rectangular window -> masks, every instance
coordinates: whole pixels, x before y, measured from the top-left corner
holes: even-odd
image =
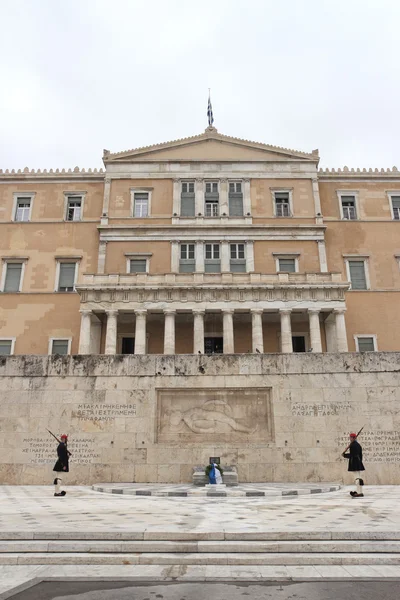
[[[71,196],[73,195],[67,197],[67,206],[66,221],[81,221],[82,205],[82,196]]]
[[[182,273],[193,273],[195,270],[195,244],[180,244],[180,258],[179,271]]]
[[[58,355],[68,355],[69,353],[70,340],[68,339],[53,339],[51,343],[51,354],[53,355],[57,354]]]
[[[393,213],[393,219],[396,220],[400,220],[400,196],[391,196],[392,209]]]
[[[130,268],[129,272],[132,273],[142,273],[142,272],[146,273],[147,271],[147,260],[145,259],[131,259],[130,262]]]
[[[210,243],[212,244],[205,244],[205,273],[218,273],[221,271],[220,254],[220,248],[219,244]]]
[[[149,192],[134,192],[134,217],[149,217]]]
[[[243,201],[242,182],[229,182],[229,216],[243,216]]]
[[[231,272],[246,272],[245,246],[244,244],[230,244],[230,268]]]
[[[195,183],[191,181],[182,182],[181,187],[181,216],[187,217],[191,217],[195,216]]]
[[[274,192],[275,206],[275,215],[278,217],[291,217],[290,204],[290,199],[289,192]]]
[[[76,262],[59,262],[59,274],[58,291],[63,292],[73,292],[74,290],[76,269]]]
[[[293,258],[280,258],[279,260],[278,258],[279,267],[279,271],[284,272],[292,273],[296,272],[296,260]]]
[[[30,214],[32,198],[18,197],[17,196],[15,217],[15,221],[22,222],[28,222],[30,219]]]
[[[0,340],[0,355],[2,356],[7,355],[11,355],[13,352],[13,340],[1,339]]]
[[[340,198],[342,208],[343,220],[357,220],[356,204],[356,200],[355,196],[346,195],[342,195]]]
[[[356,348],[358,352],[369,352],[376,351],[375,344],[375,340],[373,336],[356,336]]]
[[[15,263],[9,262],[4,265],[6,272],[4,283],[4,292],[8,292],[13,293],[20,291],[22,269],[23,263]]]
[[[210,217],[215,217],[219,215],[219,191],[218,182],[208,181],[210,182],[206,182],[205,201],[205,216]]]
[[[367,290],[367,282],[365,268],[365,262],[362,260],[348,260],[348,266],[351,284],[351,289],[356,290]]]

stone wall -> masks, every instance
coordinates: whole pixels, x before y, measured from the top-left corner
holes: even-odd
[[[240,482],[352,481],[347,472],[347,461],[340,457],[349,432],[365,426],[360,440],[364,448],[367,483],[400,484],[400,353],[367,353],[363,354],[224,355],[74,356],[61,357],[23,356],[0,357],[0,482],[4,484],[42,484],[51,482],[56,446],[46,429],[58,434],[69,433],[72,456],[69,482],[82,484],[104,481],[169,482],[189,482],[193,465],[207,464],[210,456],[221,456],[221,465],[237,465]]]

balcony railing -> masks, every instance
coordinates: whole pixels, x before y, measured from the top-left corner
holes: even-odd
[[[138,286],[142,287],[201,286],[205,284],[218,286],[223,285],[241,286],[252,285],[266,285],[321,286],[331,286],[348,287],[348,283],[343,281],[340,273],[280,273],[276,274],[242,273],[178,273],[156,274],[141,273],[127,274],[83,274],[80,278],[76,288],[117,288],[122,287],[126,288]]]

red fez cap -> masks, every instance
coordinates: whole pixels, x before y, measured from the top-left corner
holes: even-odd
[[[60,437],[61,441],[63,439],[68,439],[68,435],[64,434],[63,433]]]
[[[350,437],[352,437],[356,438],[357,436],[357,434],[352,432],[351,434],[350,432]]]

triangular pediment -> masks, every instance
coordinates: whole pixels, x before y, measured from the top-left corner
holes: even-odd
[[[319,158],[317,149],[310,153],[306,153],[249,141],[222,135],[214,128],[209,127],[203,134],[197,136],[117,153],[111,153],[104,150],[103,160],[105,164],[114,163],[187,161],[238,162],[299,162],[317,162]]]

